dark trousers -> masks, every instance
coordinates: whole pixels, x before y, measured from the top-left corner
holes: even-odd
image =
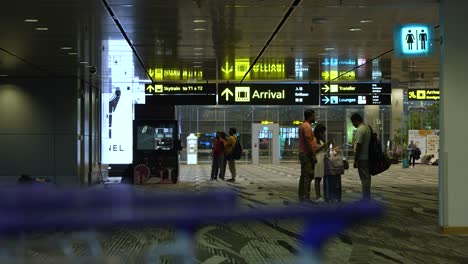
[[[217,179],[219,173],[219,178],[224,179],[224,174],[225,170],[224,169],[224,155],[218,156],[213,155],[212,158],[212,162],[211,179]]]
[[[411,165],[411,163],[414,168],[415,164],[416,159],[414,155],[410,155],[409,160],[409,165]]]
[[[299,153],[299,157],[301,165],[301,173],[299,182],[299,186],[298,195],[299,201],[310,200],[310,193],[311,183],[314,177],[314,171],[315,163],[308,157],[303,153]]]
[[[362,193],[363,199],[370,199],[371,197],[371,177],[369,169],[369,161],[367,160],[360,160],[358,166],[358,171],[362,186]]]

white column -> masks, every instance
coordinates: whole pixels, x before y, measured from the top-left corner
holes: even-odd
[[[468,36],[466,32],[468,4],[467,0],[442,0],[440,5],[441,63],[441,80],[440,84],[441,96],[440,118],[441,132],[440,142],[439,191],[439,224],[445,233],[468,233],[468,173],[465,165],[468,146],[467,134],[468,128],[466,117],[468,110],[467,68],[466,64],[468,60],[468,50],[466,46],[468,42]]]

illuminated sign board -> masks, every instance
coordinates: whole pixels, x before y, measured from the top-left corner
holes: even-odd
[[[241,104],[246,105],[319,105],[319,92],[318,85],[306,84],[244,84],[238,85],[232,84],[220,84],[218,92],[218,103],[221,105],[237,105]]]
[[[272,61],[258,61],[253,67],[249,74],[245,78],[246,80],[253,79],[284,79],[286,75],[285,65],[284,61],[278,60],[279,61],[274,60]],[[241,80],[245,75],[250,67],[251,62],[249,58],[237,58],[231,61],[227,59],[220,67],[222,79],[230,79]]]
[[[391,84],[389,83],[342,83],[340,84],[322,84],[320,89],[322,94],[326,93],[327,94],[391,94]]]
[[[199,84],[195,83],[177,84],[172,84],[166,83],[168,84],[158,83],[154,83],[150,84],[145,84],[145,90],[146,94],[163,95],[175,95],[198,94],[216,94],[216,84],[205,84],[207,83]]]
[[[324,105],[391,105],[391,95],[387,94],[388,95],[321,95],[321,104]]]
[[[356,72],[354,71],[350,71],[350,72],[343,70],[344,71],[333,70],[330,70],[326,71],[322,71],[321,74],[323,80],[332,80],[337,78],[340,80],[355,80],[356,78]],[[339,78],[337,77],[340,76]]]
[[[438,89],[409,89],[408,92],[408,100],[411,101],[439,101],[440,99],[440,90]]]
[[[152,69],[149,69],[149,76],[155,80],[183,80],[202,79],[203,77],[203,71],[201,70],[187,69],[180,69],[176,68],[170,69],[171,68],[166,69],[160,68],[156,68]]]
[[[431,56],[433,51],[432,40],[434,37],[434,33],[433,26],[428,24],[407,24],[403,25],[399,25],[395,26],[394,33],[394,53],[396,57],[424,57]]]

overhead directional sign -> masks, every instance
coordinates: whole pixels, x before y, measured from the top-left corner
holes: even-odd
[[[218,88],[218,103],[221,105],[234,105],[238,104],[249,105],[319,105],[319,92],[318,85],[308,84],[241,84],[243,85],[220,84]]]
[[[321,99],[320,101],[321,105],[391,105],[391,83],[359,83],[353,82],[351,83],[340,83],[322,84],[320,85],[321,95]]]
[[[321,84],[321,94],[378,94],[391,94],[391,83],[340,83],[338,84]]]
[[[321,104],[324,105],[391,105],[391,95],[321,95]]]
[[[210,84],[202,83],[204,84],[190,83],[183,84],[155,83],[150,84],[145,84],[145,94],[164,95],[179,95],[200,94],[216,94],[216,84]]]
[[[407,24],[395,26],[394,33],[394,53],[396,57],[424,57],[432,55],[433,49],[432,41],[434,38],[434,33],[433,26],[429,24]]]
[[[440,90],[438,89],[409,89],[408,92],[408,100],[411,101],[439,101],[440,99]]]

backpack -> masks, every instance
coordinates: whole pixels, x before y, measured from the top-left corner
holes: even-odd
[[[418,147],[415,147],[413,151],[415,153],[413,154],[416,160],[420,159],[421,151]]]
[[[234,160],[238,160],[241,159],[243,149],[242,148],[241,143],[240,145],[240,141],[237,137],[236,142],[236,143],[231,154],[231,156]]]
[[[391,162],[386,153],[383,152],[381,146],[380,141],[378,138],[377,134],[373,132],[372,128],[369,126],[371,133],[370,141],[369,146],[369,170],[371,175],[376,175],[381,173],[385,171],[390,167],[391,163]]]

